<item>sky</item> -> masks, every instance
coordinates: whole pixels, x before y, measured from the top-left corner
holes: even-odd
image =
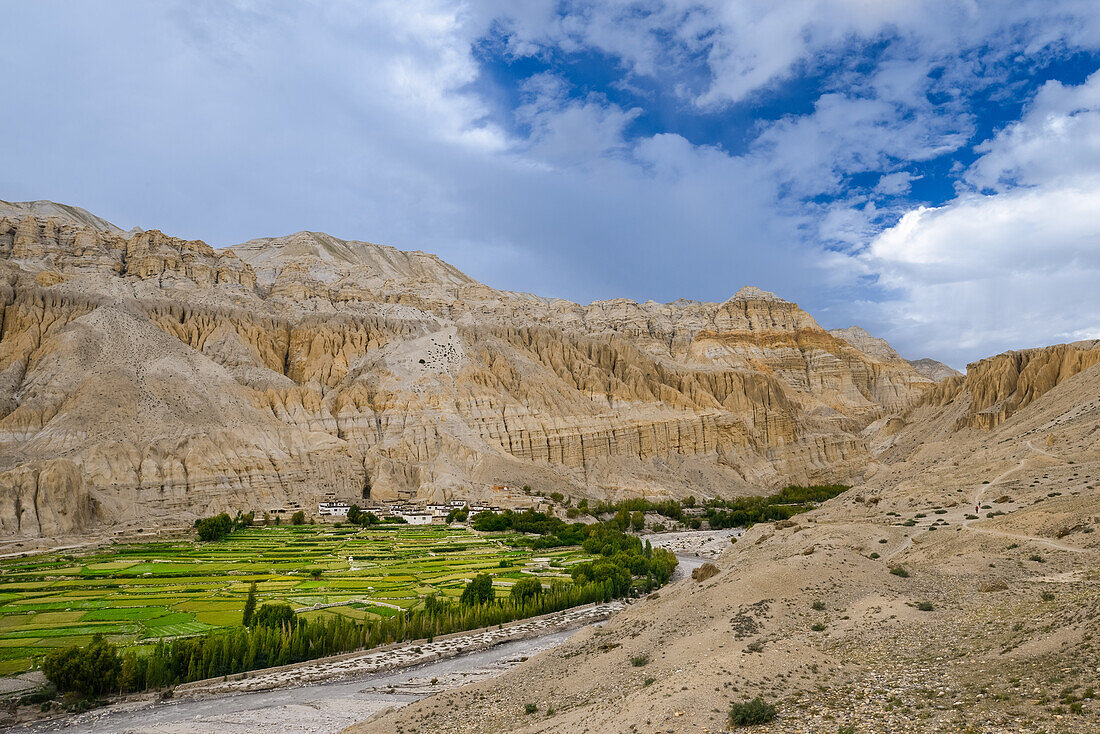
[[[137,225],[220,246],[303,230],[433,252],[490,286],[585,302],[609,298],[724,301],[746,284],[797,302],[828,329],[859,324],[910,358],[933,357],[956,367],[1002,351],[1100,337],[1100,6],[1093,0],[659,0],[650,1],[254,0],[0,0],[0,59],[8,108],[0,118],[0,200],[46,199],[78,205],[127,229]]]

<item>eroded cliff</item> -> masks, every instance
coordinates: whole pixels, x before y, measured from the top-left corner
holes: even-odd
[[[593,497],[733,494],[791,482],[852,480],[872,461],[861,430],[873,420],[908,406],[935,384],[898,356],[871,354],[826,331],[794,304],[750,287],[723,303],[602,301],[584,305],[488,288],[433,256],[310,233],[257,240],[224,251],[152,231],[125,232],[77,208],[41,204],[0,206],[0,524],[5,533],[59,535],[93,525],[188,519],[211,511],[309,505],[330,492],[347,499],[462,496],[501,500],[491,486],[511,483]]]

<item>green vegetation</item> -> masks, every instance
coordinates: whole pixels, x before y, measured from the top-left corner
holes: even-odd
[[[538,712],[538,706],[533,703],[527,703],[524,708],[525,714],[529,715]]]
[[[904,568],[900,566],[896,566],[891,568],[890,568],[889,572],[894,575],[898,576],[902,578],[908,578],[910,575],[908,571]]]
[[[232,518],[226,513],[207,518],[202,518],[195,521],[194,526],[201,541],[214,541],[223,539],[231,533],[242,528],[249,527],[253,524],[253,514],[242,515],[238,512],[236,518]]]
[[[747,726],[767,723],[775,719],[777,714],[775,706],[765,702],[761,697],[757,696],[750,701],[733,704],[729,714],[729,723],[731,727]]]
[[[250,627],[256,607],[256,582],[252,581],[249,588],[249,592],[242,615],[242,625]]]
[[[776,521],[788,519],[793,516],[809,510],[818,504],[838,495],[850,488],[845,485],[830,485],[796,486],[792,485],[785,488],[778,493],[763,497],[749,497],[730,500],[711,499],[705,503],[705,518],[712,529],[739,527],[748,527],[758,522]]]
[[[80,648],[75,646],[50,652],[45,658],[42,671],[60,692],[79,692],[90,698],[115,689],[122,663],[119,657],[116,646],[106,641],[103,635],[96,634],[87,646]]]
[[[514,583],[510,591],[510,598],[515,602],[525,602],[540,595],[544,591],[541,583],[537,578],[532,577],[521,579]]]
[[[650,662],[650,656],[647,654],[639,654],[641,655],[631,656],[631,665],[634,667],[642,667]]]
[[[917,602],[916,607],[919,611],[923,611],[928,612],[934,610],[934,606],[931,602],[925,601],[920,601],[922,602]]]
[[[492,602],[495,598],[492,582],[492,577],[486,573],[482,573],[477,576],[470,582],[466,586],[460,598],[460,603],[465,606],[485,604]]]
[[[607,599],[608,589],[599,585],[579,586],[558,583],[531,602],[515,603],[510,600],[470,605],[457,605],[434,596],[427,600],[424,608],[398,613],[391,617],[361,622],[342,616],[304,618],[289,611],[287,605],[263,605],[257,612],[252,627],[212,632],[207,635],[160,641],[143,655],[130,648],[124,655],[115,690],[138,691],[229,675],[402,641],[431,638],[464,630],[496,626],[512,621]],[[272,624],[261,623],[267,607],[280,607],[270,615]]]
[[[501,514],[480,513],[473,522],[474,529],[483,532],[520,532],[528,535],[506,541],[517,546],[540,549],[579,545],[588,554],[596,556],[594,561],[574,564],[569,572],[574,584],[609,584],[615,597],[627,595],[634,586],[634,579],[645,579],[643,589],[648,591],[667,582],[677,563],[675,555],[669,551],[657,549],[622,530],[631,523],[626,509],[619,509],[612,520],[592,524],[576,523],[568,524],[558,518],[529,510],[519,513],[507,511]],[[619,522],[619,514],[627,515],[625,521]]]
[[[254,611],[263,603],[285,602],[304,619],[340,617],[358,622],[375,622],[421,606],[430,595],[457,602],[467,581],[482,572],[493,576],[500,593],[507,595],[513,582],[536,577],[544,587],[570,582],[569,567],[593,557],[575,546],[540,552],[550,563],[531,565],[533,554],[513,533],[486,538],[461,529],[441,526],[378,525],[365,530],[353,526],[243,527],[217,541],[176,540],[115,545],[88,555],[50,554],[0,560],[0,675],[26,671],[52,650],[88,644],[97,632],[116,645],[133,645],[144,656],[160,638],[203,634],[241,625],[250,592],[255,584]],[[338,605],[310,611],[314,605]],[[324,573],[313,579],[314,569]]]

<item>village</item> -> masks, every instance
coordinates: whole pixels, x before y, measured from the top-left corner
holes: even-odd
[[[463,499],[454,499],[444,502],[432,502],[409,499],[398,502],[362,504],[345,498],[337,498],[335,493],[329,492],[317,504],[314,520],[320,522],[338,522],[346,520],[353,506],[357,506],[362,514],[371,513],[383,522],[402,522],[412,525],[444,524],[452,513],[461,512],[464,519],[471,520],[480,513],[489,512],[502,515],[506,510],[502,506]],[[509,509],[547,511],[551,509],[549,504],[542,496],[528,497],[523,494],[516,496],[515,489],[506,485],[498,485],[491,488],[495,496],[508,503]],[[264,524],[275,521],[279,518],[290,517],[299,511],[309,515],[310,508],[291,501],[285,506],[254,512],[255,523]],[[522,499],[533,500],[524,503]]]

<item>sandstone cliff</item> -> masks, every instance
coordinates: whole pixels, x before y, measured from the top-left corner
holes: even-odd
[[[0,207],[0,529],[22,535],[75,533],[96,523],[187,522],[193,515],[234,508],[264,510],[297,502],[307,507],[329,492],[345,499],[466,496],[508,503],[490,487],[507,483],[589,497],[714,495],[753,491],[789,482],[850,480],[865,473],[872,461],[862,429],[887,413],[902,410],[933,388],[933,382],[895,354],[873,355],[825,330],[796,305],[754,288],[744,288],[725,303],[602,301],[587,305],[488,288],[432,255],[309,233],[255,240],[223,251],[151,230],[126,232],[77,208],[35,202]]]

